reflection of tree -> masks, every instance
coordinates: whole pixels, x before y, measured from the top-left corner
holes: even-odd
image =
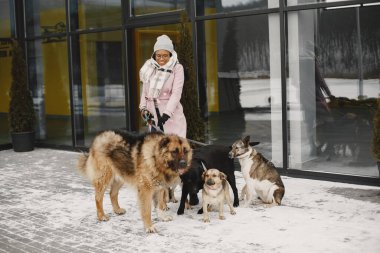
[[[237,72],[238,70],[238,45],[236,41],[236,23],[237,23],[235,18],[233,18],[228,21],[227,26],[227,30],[223,43],[222,59],[220,69],[220,71],[225,72]]]
[[[269,44],[261,38],[256,39],[245,43],[241,46],[241,51],[239,59],[239,67],[240,71],[245,72],[260,71],[264,73],[269,73]]]
[[[380,6],[374,6],[370,8],[361,8],[360,13],[361,34],[363,57],[363,72],[364,78],[379,78],[380,62],[380,19],[377,17],[380,12]]]
[[[268,25],[269,27],[268,19],[268,15],[255,15],[257,16],[239,18],[237,21],[237,27],[239,28],[239,32],[237,37],[239,42],[238,58],[239,60],[238,64],[240,72],[247,72],[258,71],[269,74],[269,67],[270,63],[269,56],[269,32]],[[251,25],[253,24],[261,24],[259,25]]]
[[[228,21],[227,25],[227,29],[224,40],[223,39],[222,55],[220,63],[219,72],[223,72],[223,76],[219,77],[219,107],[220,111],[231,111],[237,109],[241,109],[241,105],[239,100],[240,90],[240,81],[238,73],[238,45],[236,39],[236,20],[237,19],[233,18]]]
[[[353,9],[344,9],[323,11],[319,18],[320,35],[319,45],[322,63],[326,77],[339,78],[357,78],[358,74],[358,60],[357,46],[358,40],[356,14],[355,10]],[[378,17],[380,7],[372,7],[370,8],[361,8],[360,13],[360,37],[362,45],[363,65],[363,70],[364,78],[376,78],[380,64],[380,32],[379,34],[380,20]]]

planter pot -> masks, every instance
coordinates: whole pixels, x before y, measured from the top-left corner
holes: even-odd
[[[34,144],[35,132],[33,131],[31,132],[23,132],[11,133],[11,137],[13,149],[16,152],[25,152],[34,150]]]

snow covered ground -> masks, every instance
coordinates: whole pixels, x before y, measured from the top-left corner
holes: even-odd
[[[230,215],[225,205],[226,220],[218,220],[216,211],[211,213],[211,223],[203,223],[202,216],[196,214],[199,206],[185,212],[181,217],[176,215],[178,203],[168,204],[175,220],[169,222],[162,222],[157,220],[155,213],[153,215],[155,225],[159,232],[155,234],[148,234],[144,232],[137,204],[136,191],[126,186],[120,192],[120,203],[127,211],[125,215],[118,216],[113,214],[109,198],[105,198],[105,212],[111,214],[110,222],[97,222],[93,189],[89,182],[80,176],[75,169],[78,153],[37,148],[34,152],[18,153],[8,150],[0,152],[0,252],[254,252],[380,252],[380,188],[376,187],[283,177],[286,191],[282,206],[267,208],[257,200],[253,206],[236,208],[237,215]],[[242,188],[244,181],[240,172],[236,172],[238,191]],[[178,200],[180,196],[180,188],[175,191]]]

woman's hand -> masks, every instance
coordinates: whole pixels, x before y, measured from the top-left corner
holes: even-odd
[[[141,109],[141,116],[145,122],[146,122],[150,124],[151,122],[154,117],[152,113],[146,109]]]
[[[159,127],[162,123],[162,127],[170,117],[170,116],[164,113],[158,121],[158,122]]]

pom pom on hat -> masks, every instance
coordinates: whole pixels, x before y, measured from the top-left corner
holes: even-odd
[[[166,50],[170,52],[174,52],[172,51],[174,50],[172,40],[166,35],[162,35],[158,37],[157,36],[157,40],[154,46],[154,52],[156,52],[158,50]]]

